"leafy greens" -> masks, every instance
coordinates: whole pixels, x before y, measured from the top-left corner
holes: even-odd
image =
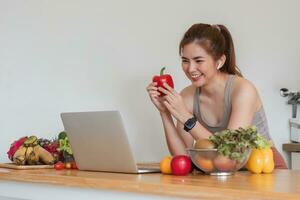
[[[240,163],[242,161],[244,156],[250,149],[255,148],[262,149],[270,147],[270,143],[262,136],[258,133],[256,126],[251,126],[251,127],[244,129],[245,128],[241,128],[234,130],[226,129],[222,131],[218,132],[208,138],[217,146],[217,150],[219,154],[229,157],[231,159],[236,160]]]

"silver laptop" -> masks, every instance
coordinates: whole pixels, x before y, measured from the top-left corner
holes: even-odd
[[[71,146],[76,163],[80,170],[99,171],[113,172],[132,173],[142,173],[159,172],[159,166],[154,164],[142,164],[143,167],[138,167],[134,159],[123,123],[122,118],[119,111],[97,111],[95,112],[82,112],[62,113],[61,116],[65,130],[67,133]]]

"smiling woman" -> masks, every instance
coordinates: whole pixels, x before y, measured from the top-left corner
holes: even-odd
[[[186,76],[192,83],[179,93],[165,83],[163,87],[159,87],[154,83],[150,83],[147,88],[151,100],[160,113],[164,127],[165,134],[169,150],[172,155],[186,154],[186,148],[192,147],[196,139],[203,138],[207,138],[216,132],[226,129],[236,129],[240,127],[247,127],[251,125],[257,126],[258,132],[263,135],[266,139],[271,140],[266,117],[260,97],[254,85],[243,77],[235,62],[235,56],[234,47],[231,35],[227,28],[223,25],[214,25],[199,23],[190,27],[184,35],[179,46],[179,52],[182,58],[182,68]],[[274,148],[274,153],[275,167],[280,168],[286,168],[284,161],[278,151]],[[177,123],[175,126],[172,116],[176,119]],[[166,94],[163,97],[159,95],[161,93]]]

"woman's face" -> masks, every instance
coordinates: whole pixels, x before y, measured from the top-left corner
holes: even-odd
[[[182,68],[188,78],[191,80],[192,84],[198,87],[205,85],[217,72],[216,65],[216,63],[212,56],[207,53],[205,49],[200,46],[200,45],[194,42],[193,42],[184,46],[182,50]]]

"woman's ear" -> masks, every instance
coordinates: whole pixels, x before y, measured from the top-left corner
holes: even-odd
[[[217,62],[218,63],[217,66],[217,70],[218,70],[223,67],[224,64],[226,60],[226,56],[223,54]]]
[[[221,62],[218,62],[217,70],[218,70],[223,66]]]

